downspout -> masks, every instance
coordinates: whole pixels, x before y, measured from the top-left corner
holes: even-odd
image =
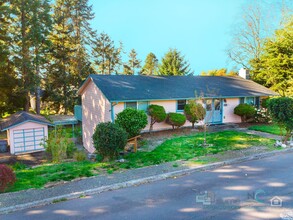
[[[115,106],[119,103],[117,102],[111,102],[111,111],[110,109],[111,113],[111,118],[113,124],[115,120],[114,113],[114,106]]]

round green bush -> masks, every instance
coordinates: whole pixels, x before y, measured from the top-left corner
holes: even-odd
[[[167,123],[173,126],[171,127],[174,129],[175,127],[178,128],[184,125],[186,121],[186,119],[185,115],[178,113],[168,113],[167,117],[166,122]]]
[[[137,110],[132,108],[126,108],[126,109],[119,113],[117,115],[115,122],[117,124],[125,130],[128,134],[128,138],[131,138],[136,136],[139,135],[142,129],[145,128],[148,123],[147,116],[145,112],[141,110]]]
[[[153,128],[153,126],[156,122],[157,123],[163,122],[166,118],[167,115],[163,106],[157,105],[149,105],[148,110],[148,114],[151,118],[150,128],[150,132]]]
[[[6,165],[2,164],[0,164],[0,192],[3,192],[13,185],[15,183],[16,179],[15,175],[12,169]]]
[[[206,111],[204,107],[200,104],[195,102],[196,101],[191,101],[190,103],[185,105],[184,109],[184,113],[188,121],[192,123],[192,128],[194,128],[194,124],[199,121],[204,119],[206,114]]]
[[[123,150],[127,142],[127,135],[126,131],[117,124],[114,124],[110,122],[105,122],[107,123],[101,123],[97,125],[94,133],[92,139],[93,137],[93,143],[98,153],[103,159],[105,161],[114,159],[118,156],[120,151]]]
[[[248,104],[239,104],[238,106],[234,108],[234,114],[235,114],[241,117],[242,122],[246,122],[247,120],[247,119],[251,118],[255,115],[256,111],[254,107]]]

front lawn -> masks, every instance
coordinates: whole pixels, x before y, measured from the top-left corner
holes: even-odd
[[[124,155],[125,163],[113,162],[105,163],[97,162],[93,163],[88,161],[80,162],[74,162],[51,165],[44,165],[34,168],[24,169],[20,167],[16,172],[17,182],[9,191],[15,191],[32,188],[42,188],[46,183],[65,180],[66,181],[81,177],[86,177],[93,176],[106,171],[111,174],[114,170],[135,168],[147,166],[179,160],[187,160],[198,157],[233,150],[239,150],[248,148],[254,146],[266,146],[269,150],[272,149],[274,141],[270,139],[263,138],[261,137],[240,132],[228,131],[224,131],[222,132],[210,133],[207,137],[207,143],[214,145],[205,149],[199,145],[203,142],[203,133],[198,133],[194,135],[177,137],[167,140],[151,152],[142,152],[132,153],[125,156]]]
[[[249,127],[248,129],[251,130],[259,131],[273,134],[278,135],[282,134],[281,133],[281,131],[280,127],[275,124],[271,124],[269,125],[257,125]],[[285,132],[284,130],[283,133]]]
[[[221,132],[211,133],[207,135],[207,143],[213,146],[205,148],[200,146],[203,142],[203,133],[199,133],[195,135],[178,137],[168,140],[163,143],[157,148],[150,152],[138,152],[135,154],[130,154],[124,157],[128,162],[124,163],[119,166],[121,168],[135,168],[152,165],[159,164],[165,162],[180,160],[188,160],[197,157],[204,156],[210,154],[215,154],[226,151],[231,150],[239,150],[247,148],[254,146],[265,146],[272,147],[274,142],[273,140],[260,137],[259,136],[251,135],[245,133],[232,131],[225,131]]]

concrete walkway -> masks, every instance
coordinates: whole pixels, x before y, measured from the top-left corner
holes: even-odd
[[[272,156],[289,152],[293,152],[292,148],[275,151],[244,157],[233,159],[228,161],[224,161],[207,165],[199,165],[192,167],[183,165],[177,166],[173,166],[175,162],[166,163],[154,166],[124,171],[125,172],[116,173],[108,175],[101,175],[94,177],[71,181],[51,188],[39,189],[33,189],[11,193],[0,194],[0,213],[10,212],[36,206],[48,204],[65,198],[68,199],[76,198],[88,195],[116,189],[165,179],[188,174],[192,172],[210,169],[230,164]]]

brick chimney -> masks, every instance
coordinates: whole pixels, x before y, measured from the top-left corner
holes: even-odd
[[[249,70],[244,68],[242,68],[239,70],[239,74],[238,75],[243,78],[246,79],[250,79],[250,77]]]

